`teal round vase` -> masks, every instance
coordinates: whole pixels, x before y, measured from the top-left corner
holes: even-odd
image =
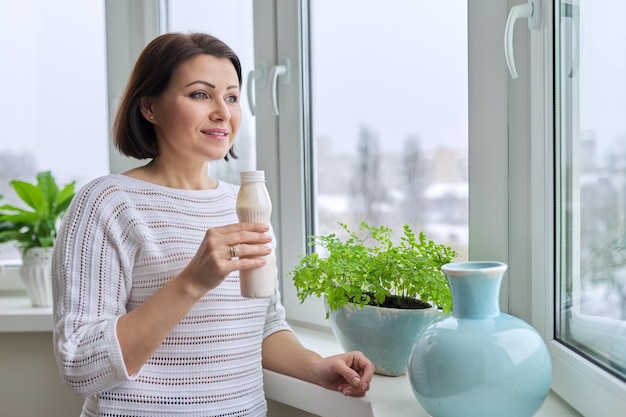
[[[453,301],[453,313],[434,321],[419,332],[411,351],[408,369],[409,378],[415,396],[424,409],[433,417],[532,417],[541,406],[549,391],[551,383],[551,367],[550,354],[544,341],[535,329],[522,320],[501,312],[499,306],[499,295],[501,284],[507,265],[500,262],[469,261],[444,265],[442,269],[450,285]]]

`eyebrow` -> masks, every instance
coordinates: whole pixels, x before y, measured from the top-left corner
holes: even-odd
[[[217,87],[213,84],[205,81],[199,80],[186,84],[185,87],[187,87],[191,86],[195,84],[201,84],[205,85],[210,88],[214,89]],[[227,90],[232,89],[237,89],[240,87],[237,85],[227,86]]]

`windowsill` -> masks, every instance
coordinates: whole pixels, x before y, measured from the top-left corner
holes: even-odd
[[[265,370],[265,390],[267,398],[313,414],[322,416],[339,415],[346,417],[429,417],[428,413],[421,407],[413,394],[408,375],[390,377],[375,375],[370,390],[364,398],[345,397],[337,392],[286,376]],[[342,351],[334,337],[329,331],[315,330],[292,324],[292,328],[298,335],[303,345],[325,356],[336,354]],[[543,405],[534,417],[579,417],[580,415],[555,394],[551,391]]]
[[[0,332],[43,332],[52,331],[52,308],[48,307],[33,307],[29,298],[24,292],[16,291],[0,291]]]
[[[313,414],[322,416],[339,415],[346,417],[406,417],[429,417],[428,413],[422,409],[413,394],[408,376],[388,377],[375,375],[371,389],[364,398],[345,397],[336,392],[287,376],[265,370],[264,375],[265,390],[267,398]],[[0,293],[0,332],[52,332],[52,308],[32,308],[29,298],[22,292],[5,291]],[[296,325],[291,325],[304,345],[324,356],[340,353],[341,349],[330,331],[316,330]],[[574,411],[556,395],[552,391],[535,417],[576,417],[580,415]]]

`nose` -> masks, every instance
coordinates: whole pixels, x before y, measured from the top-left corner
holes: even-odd
[[[213,105],[209,116],[211,121],[227,121],[231,118],[231,114],[227,104],[222,100],[215,100]]]

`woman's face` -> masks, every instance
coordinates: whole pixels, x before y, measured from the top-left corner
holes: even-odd
[[[182,64],[174,73],[166,90],[157,97],[142,100],[142,113],[147,120],[154,124],[161,157],[169,158],[173,157],[187,163],[194,159],[203,162],[223,159],[232,146],[241,124],[240,90],[238,78],[235,68],[230,60],[203,54],[195,56]]]

